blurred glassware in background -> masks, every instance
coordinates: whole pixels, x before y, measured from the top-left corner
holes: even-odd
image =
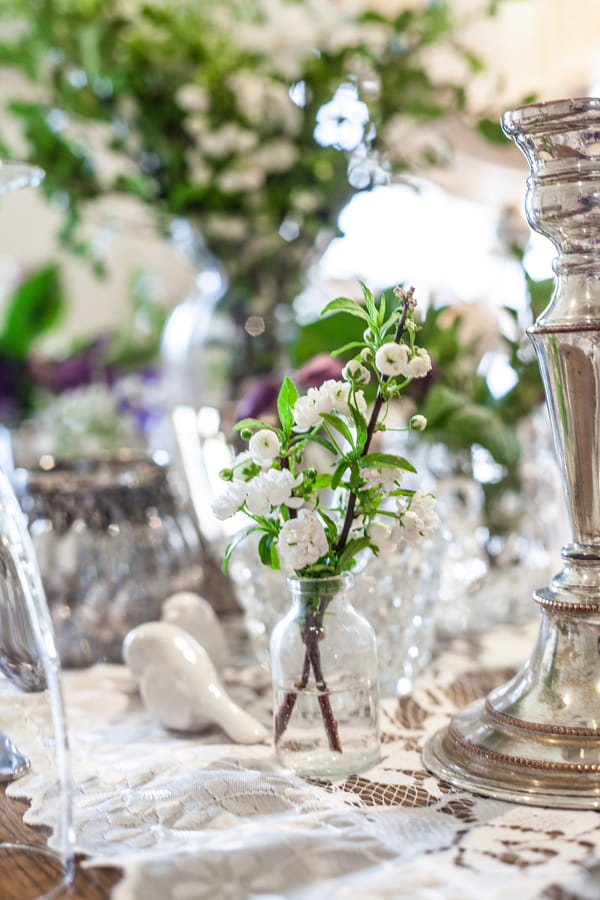
[[[60,685],[60,666],[35,553],[18,503],[6,472],[0,466],[0,671],[4,677],[0,684],[0,782],[10,782],[31,772],[36,778],[43,772],[54,801],[50,850],[43,834],[24,843],[0,840],[0,866],[14,872],[17,867],[24,873],[26,884],[19,880],[18,895],[5,896],[3,900],[46,900],[57,895],[72,879],[74,860],[74,835],[72,821],[72,791],[65,720]],[[37,186],[45,175],[40,169],[22,164],[0,161],[0,194],[28,186]],[[33,859],[43,862],[39,876],[27,878]],[[19,747],[15,746],[10,736],[19,731]],[[3,459],[8,456],[3,441]]]
[[[163,329],[160,352],[162,379],[166,405],[174,437],[173,466],[197,523],[204,556],[205,592],[220,613],[238,610],[229,581],[222,573],[213,551],[214,544],[223,535],[221,524],[212,513],[211,502],[220,490],[218,472],[230,463],[231,455],[223,430],[223,418],[227,419],[231,408],[232,374],[236,369],[235,358],[239,347],[238,332],[232,319],[224,312],[217,310],[217,305],[228,289],[223,267],[207,249],[201,235],[187,220],[179,219],[172,223],[171,236],[175,245],[195,263],[197,274],[194,289],[170,313]]]
[[[187,220],[179,219],[173,222],[170,230],[174,245],[192,260],[197,270],[195,287],[171,312],[164,326],[161,342],[161,357],[164,382],[168,398],[173,408],[181,405],[197,409],[207,407],[221,409],[230,399],[230,381],[238,340],[234,323],[226,313],[217,310],[217,304],[226,293],[228,285],[223,269],[214,255],[208,251],[201,235]]]
[[[435,647],[441,568],[443,557],[443,537],[439,531],[434,537],[423,540],[417,545],[373,558],[366,567],[355,575],[355,583],[351,593],[354,605],[362,612],[374,628],[377,640],[380,692],[384,696],[404,695],[411,692],[415,678],[423,671],[431,660]]]
[[[209,509],[214,493],[215,443],[224,441],[221,429],[222,415],[227,406],[232,355],[235,344],[232,324],[214,308],[226,289],[225,278],[215,258],[201,251],[201,240],[187,222],[179,221],[174,231],[177,244],[197,259],[198,273],[194,290],[174,308],[166,321],[161,340],[161,369],[166,401],[175,437],[174,457],[190,497],[202,533],[209,541],[215,536],[216,520]],[[218,465],[220,469],[229,457],[229,450],[224,450],[224,458]]]
[[[545,409],[541,408],[519,425],[521,453],[516,482],[503,484],[503,470],[483,448],[475,446],[467,453],[451,453],[446,446],[435,444],[430,447],[427,462],[441,520],[445,546],[442,563],[437,608],[438,627],[443,634],[466,630],[482,631],[498,624],[522,621],[537,613],[530,601],[533,590],[540,588],[560,566],[560,550],[564,521],[562,492]]]
[[[86,666],[98,660],[121,662],[121,643],[127,632],[136,625],[159,618],[162,604],[169,595],[181,590],[198,590],[202,583],[201,552],[196,524],[178,499],[169,479],[169,467],[149,457],[136,458],[126,451],[113,456],[59,462],[50,457],[42,457],[38,467],[20,471],[24,479],[20,501],[28,517],[33,543],[38,556],[61,659],[65,666]]]

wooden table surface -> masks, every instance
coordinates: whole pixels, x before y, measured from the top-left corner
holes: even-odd
[[[30,856],[20,858],[11,853],[3,854],[0,848],[0,900],[27,900],[48,889],[48,884],[55,883],[56,871],[51,862],[42,856],[38,859]],[[45,847],[48,832],[46,828],[28,826],[23,823],[23,817],[28,807],[27,801],[8,798],[5,794],[5,786],[0,786],[0,841],[4,843],[13,842],[24,842]],[[119,881],[121,874],[118,869],[110,868],[84,869],[78,857],[73,883],[58,894],[56,900],[108,900],[112,887]]]

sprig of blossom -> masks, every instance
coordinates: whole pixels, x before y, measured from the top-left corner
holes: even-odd
[[[417,328],[413,316],[416,305],[412,290],[394,289],[393,300],[384,294],[378,302],[363,284],[363,303],[340,297],[325,306],[323,314],[342,312],[362,319],[366,327],[361,338],[334,351],[332,355],[354,354],[343,368],[341,380],[330,379],[300,396],[292,380],[285,377],[277,400],[279,428],[259,419],[243,419],[235,426],[250,446],[222,476],[228,485],[212,506],[219,519],[243,512],[252,523],[229,544],[224,561],[225,570],[235,547],[251,533],[259,533],[258,552],[263,563],[310,577],[333,575],[351,569],[359,552],[368,548],[374,553],[432,534],[438,523],[433,496],[402,486],[405,472],[416,473],[414,466],[401,455],[372,451],[371,444],[376,432],[384,431],[389,405],[414,378],[423,377],[432,366],[427,351],[416,343]],[[332,463],[323,473],[305,464],[306,449],[311,442],[326,450]],[[370,411],[362,386],[372,382],[377,385],[375,400]],[[419,432],[427,425],[424,416],[414,415],[405,427]]]

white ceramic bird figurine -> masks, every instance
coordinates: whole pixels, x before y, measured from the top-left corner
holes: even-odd
[[[163,604],[161,616],[162,621],[178,626],[195,638],[198,642],[208,653],[218,670],[222,670],[228,661],[228,652],[223,629],[210,603],[200,595],[190,592],[179,592],[167,598]]]
[[[257,743],[267,739],[269,733],[261,724],[233,701],[222,686],[214,665],[205,649],[189,634],[180,627],[166,622],[149,622],[136,627],[126,635],[123,645],[123,657],[138,685],[144,703],[164,727],[191,732],[204,730],[209,724],[216,723],[237,743]]]

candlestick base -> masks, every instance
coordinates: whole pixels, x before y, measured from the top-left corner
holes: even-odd
[[[480,700],[462,710],[447,728],[437,731],[424,747],[423,760],[426,768],[441,779],[458,788],[492,798],[536,806],[575,809],[600,809],[600,764],[583,764],[577,761],[579,753],[588,758],[590,746],[598,754],[598,737],[582,739],[575,736],[563,736],[557,741],[554,736],[541,737],[536,731],[521,736],[509,727],[503,727],[491,721],[486,700]]]
[[[424,749],[423,760],[427,769],[457,787],[494,798],[540,806],[583,809],[600,809],[600,603],[564,601],[550,588],[535,593],[534,598],[541,607],[541,625],[535,649],[522,670],[504,685],[493,690],[486,698],[473,703],[457,713],[448,726],[432,736]]]

